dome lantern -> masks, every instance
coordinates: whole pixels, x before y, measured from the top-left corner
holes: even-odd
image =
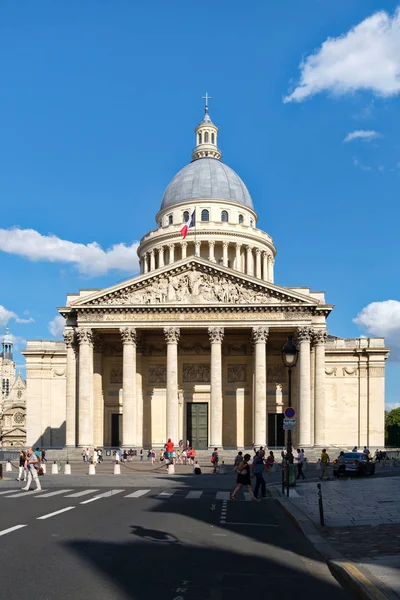
[[[206,93],[205,97],[202,98],[206,100],[205,107],[205,112],[202,122],[195,128],[196,140],[196,146],[192,154],[192,159],[195,160],[206,157],[220,159],[222,155],[217,145],[218,128],[212,122],[208,110],[208,101],[211,97]]]
[[[6,333],[3,337],[2,346],[2,358],[12,360],[13,356],[13,337],[10,335],[8,327],[6,329]]]

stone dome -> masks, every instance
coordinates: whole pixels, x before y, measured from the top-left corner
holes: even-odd
[[[205,157],[195,160],[187,165],[178,172],[167,187],[162,200],[160,209],[162,210],[184,201],[189,201],[197,199],[212,199],[223,200],[237,203],[254,210],[252,199],[244,183],[238,175],[229,167],[216,158]]]

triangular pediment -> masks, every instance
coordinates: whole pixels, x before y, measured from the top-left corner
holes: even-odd
[[[26,435],[26,430],[17,427],[7,431],[3,432],[2,436],[3,438],[10,437],[21,436],[21,437]]]
[[[288,289],[255,278],[197,257],[190,257],[174,264],[95,292],[74,301],[68,306],[72,309],[98,307],[173,305],[202,305],[206,304],[245,305],[291,305],[316,306],[321,303],[316,299]]]

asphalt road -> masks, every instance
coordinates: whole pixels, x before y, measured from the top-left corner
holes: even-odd
[[[237,501],[226,500],[228,493],[215,489],[195,490],[188,487],[168,488],[133,488],[122,485],[118,484],[108,489],[52,487],[42,493],[19,496],[19,490],[0,490],[0,547],[2,551],[1,587],[3,596],[9,600],[20,600],[21,594],[44,600],[77,600],[91,598],[98,600],[149,600],[161,598],[167,600],[234,600],[248,596],[253,600],[297,598],[344,600],[352,597],[343,591],[310,545],[272,499],[255,502],[248,501],[242,494]],[[18,529],[8,530],[19,525],[26,525]]]

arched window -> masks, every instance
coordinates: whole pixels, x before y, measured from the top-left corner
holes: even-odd
[[[239,214],[238,221],[239,224],[243,224],[244,222],[244,216],[243,214]]]
[[[201,221],[209,221],[209,211],[207,209],[203,209],[201,213]]]
[[[254,223],[253,219],[251,219],[250,222],[250,226],[253,227]]]
[[[205,143],[208,143],[209,141],[209,133],[207,132],[205,132],[204,138]]]
[[[173,223],[173,215],[171,214],[169,215],[168,216],[168,225],[172,225]]]
[[[202,134],[200,133],[198,133],[198,143],[199,145],[202,144]]]
[[[228,222],[229,220],[228,212],[224,210],[221,213],[221,221],[224,222]]]
[[[187,223],[187,222],[189,219],[189,213],[188,211],[184,211],[183,216],[183,223]]]
[[[212,144],[215,144],[215,134],[213,133],[211,133],[211,140]]]

